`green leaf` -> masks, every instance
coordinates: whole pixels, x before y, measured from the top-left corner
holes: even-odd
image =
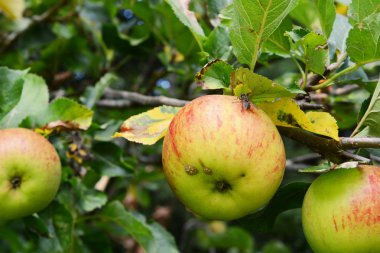
[[[73,252],[74,242],[74,219],[70,211],[65,207],[61,204],[55,202],[52,208],[52,216],[54,228],[55,233],[65,253],[66,252]]]
[[[323,33],[327,38],[329,37],[332,30],[336,14],[334,2],[334,0],[315,0],[316,4],[319,18],[321,26]]]
[[[303,48],[304,52],[304,61],[308,69],[318,74],[323,75],[325,70],[325,66],[329,58],[328,51],[328,47],[326,38],[322,35],[314,33],[309,33],[301,40],[301,44]]]
[[[70,99],[66,98],[58,98],[51,103],[43,115],[40,115],[39,119],[40,125],[44,125],[41,129],[45,131],[49,131],[58,129],[72,129],[79,130],[77,129],[86,130],[90,126],[92,121],[93,111],[86,107]]]
[[[325,66],[329,60],[327,39],[323,35],[314,33],[314,32],[307,33],[307,30],[301,28],[297,28],[285,34],[291,39],[292,46],[292,50],[293,54],[297,56],[297,58],[301,60],[305,63],[306,67],[305,68],[321,75],[325,72]]]
[[[262,250],[262,253],[290,253],[292,252],[287,245],[282,242],[277,240],[272,240],[274,241],[271,241],[266,244],[265,245]]]
[[[95,85],[94,87],[91,86],[87,87],[83,98],[82,101],[88,108],[93,108],[96,102],[103,94],[106,88],[113,82],[118,78],[113,74],[109,73],[108,73],[101,77],[101,78]]]
[[[350,57],[351,61],[361,65],[366,63],[380,60],[380,42],[379,44],[380,36],[380,13],[376,13],[366,18],[355,24],[353,28],[350,30],[349,35],[347,39],[347,52]],[[363,14],[358,14],[359,16]]]
[[[207,39],[204,43],[204,49],[212,58],[213,59],[218,59],[227,60],[229,59],[231,54],[232,54],[232,49],[231,49],[229,36],[227,28],[223,26],[218,26],[210,33]]]
[[[205,240],[203,244],[205,244],[204,247],[208,249],[211,248],[223,249],[227,250],[231,248],[239,249],[239,252],[249,253],[253,253],[254,243],[253,238],[248,232],[241,228],[236,226],[232,226],[227,228],[224,232],[208,233],[206,235],[206,231],[201,230],[199,236],[202,236]]]
[[[380,130],[379,126],[380,118],[380,79],[377,84],[376,88],[373,94],[369,105],[364,115],[361,119],[357,127],[353,133],[357,136],[364,137],[364,136],[371,137],[380,137]],[[361,130],[361,132],[357,133],[358,130]]]
[[[27,228],[40,236],[48,238],[52,236],[49,233],[49,231],[47,225],[42,219],[35,215],[31,215],[24,218],[25,224],[27,227]]]
[[[28,71],[27,70],[21,71],[17,70],[13,70],[6,67],[0,67],[0,120],[15,106],[16,106],[19,101],[21,97],[24,79],[23,78]]]
[[[318,18],[318,14],[316,6],[314,0],[313,1],[309,0],[299,0],[297,5],[296,6],[290,13],[290,17],[297,22],[297,23],[310,30],[320,30],[321,33],[321,27]]]
[[[285,32],[293,30],[292,29],[292,23],[290,18],[285,18],[278,28],[274,31],[272,35],[268,38],[268,40],[264,42],[263,46],[263,50],[269,52],[271,52],[284,57],[289,57],[290,49],[290,44],[289,40],[287,36],[285,36]]]
[[[159,225],[155,223],[148,225],[144,217],[140,215],[138,216],[128,212],[120,202],[115,201],[108,204],[99,215],[100,218],[106,221],[109,221],[119,226],[126,231],[144,248],[147,253],[159,253],[163,252],[168,253],[175,253],[179,252],[175,244],[173,237],[164,229]]]
[[[123,123],[121,127],[120,132],[115,133],[113,137],[122,137],[128,140],[147,145],[151,145],[155,143],[163,137],[166,133],[170,123],[172,119],[175,115],[182,107],[160,106],[143,113],[133,116],[129,118]]]
[[[234,73],[232,78],[233,82],[232,87],[240,87],[239,85],[247,86],[247,88],[237,88],[240,90],[250,90],[252,91],[249,95],[250,100],[254,103],[263,102],[268,101],[266,102],[271,102],[278,98],[285,97],[293,97],[296,95],[284,87],[280,85],[276,84],[271,80],[263,76],[254,73],[246,68],[238,68]],[[237,96],[241,95],[236,89],[235,95]]]
[[[275,31],[282,21],[295,5],[297,1],[295,0],[281,0],[261,1],[257,0],[251,1],[235,0],[233,4],[234,8],[234,12],[232,24],[230,31],[230,37],[236,55],[240,63],[248,65],[251,69],[254,69],[262,42],[269,38],[270,35]]]
[[[213,26],[217,27],[220,23],[220,19],[219,15],[222,10],[225,9],[230,1],[228,0],[207,0],[207,11],[208,15],[210,18],[210,22]]]
[[[276,194],[265,208],[257,213],[251,215],[236,221],[241,226],[249,231],[258,232],[270,232],[275,222],[278,215],[283,212],[291,209],[300,208],[302,204],[304,196],[310,184],[305,182],[294,182],[281,187]]]
[[[184,25],[188,27],[194,36],[198,41],[201,41],[205,36],[204,32],[202,28],[199,24],[197,20],[194,12],[189,10],[189,5],[190,1],[182,0],[166,0],[166,1],[172,8],[175,14],[178,18]]]
[[[204,89],[221,89],[228,88],[230,84],[230,75],[233,70],[232,66],[225,62],[220,60],[215,60],[206,64],[201,70],[201,71],[196,74],[195,78],[200,86]]]
[[[363,21],[368,17],[379,12],[380,10],[380,1],[378,0],[352,0],[352,1],[349,8],[349,14],[350,18],[353,22],[353,24],[359,23]]]
[[[42,78],[37,76],[33,74],[26,74],[23,78],[24,82],[23,84],[21,96],[18,102],[0,121],[0,128],[5,128],[18,127],[25,118],[29,117],[37,117],[43,113],[48,105],[48,98],[49,100],[48,90],[45,82]],[[12,104],[16,104],[13,101]]]
[[[323,173],[329,171],[331,168],[331,164],[327,162],[326,162],[319,164],[319,165],[307,167],[305,168],[299,169],[298,172],[305,173]]]
[[[317,33],[323,33],[328,38],[331,32],[335,18],[336,13],[335,10],[334,0],[300,0],[298,5],[294,9],[291,13],[291,17],[309,29]]]

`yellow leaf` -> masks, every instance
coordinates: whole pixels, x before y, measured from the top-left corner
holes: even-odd
[[[338,131],[338,127],[336,121],[329,113],[323,112],[312,112],[304,113],[294,101],[290,98],[282,98],[272,103],[266,102],[256,104],[256,106],[263,110],[272,120],[277,126],[292,127],[297,127],[321,135],[330,137],[336,140],[339,140]]]
[[[115,133],[113,137],[122,137],[130,141],[136,142],[147,145],[151,145],[155,143],[165,135],[172,119],[181,107],[161,106],[148,111],[131,117],[126,120],[122,125],[119,132]]]
[[[2,10],[6,16],[13,20],[19,19],[21,18],[25,8],[25,1],[23,0],[0,0],[0,10]]]

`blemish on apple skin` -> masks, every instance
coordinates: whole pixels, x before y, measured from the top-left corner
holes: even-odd
[[[335,230],[338,232],[338,229],[337,224],[335,218],[335,216],[333,216],[333,221]]]
[[[212,175],[213,173],[213,172],[210,168],[204,167],[203,168],[203,172],[207,175]]]
[[[184,167],[185,171],[187,174],[192,176],[198,174],[199,171],[198,170],[196,167],[189,165],[185,165]]]

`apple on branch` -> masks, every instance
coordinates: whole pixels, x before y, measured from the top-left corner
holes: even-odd
[[[320,176],[312,183],[305,196],[302,209],[302,220],[304,232],[307,240],[315,253],[375,253],[380,252],[380,167],[362,165],[357,168],[333,170]]]
[[[43,137],[31,130],[20,128],[6,129],[0,130],[0,221],[2,222],[30,215],[43,209],[52,201],[56,194],[61,180],[61,164],[57,153],[52,144]]]
[[[229,220],[236,219],[257,211],[270,201],[277,190],[282,180],[286,161],[283,142],[275,126],[267,115],[261,110],[253,106],[244,107],[238,97],[221,95],[207,95],[194,100],[181,109],[173,119],[164,140],[163,149],[163,168],[169,184],[173,191],[186,207],[196,214],[206,219]]]

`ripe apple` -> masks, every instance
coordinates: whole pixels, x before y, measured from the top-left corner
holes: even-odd
[[[302,209],[302,219],[305,236],[311,247],[317,253],[375,253],[380,252],[380,167],[370,166],[359,166],[358,168],[350,169],[340,169],[334,170],[320,176],[312,183],[305,196]]]
[[[286,158],[283,142],[275,126],[267,115],[261,110],[253,106],[245,107],[237,97],[221,95],[207,95],[194,100],[181,109],[173,119],[164,140],[163,149],[163,168],[169,184],[174,192],[184,205],[194,213],[206,219],[229,220],[240,218],[261,208],[272,198],[281,183],[284,171]]]
[[[53,146],[45,138],[31,130],[20,128],[6,129],[0,130],[0,221],[5,221],[29,215],[39,211],[46,207],[53,199],[58,189],[61,178],[61,164],[57,153]]]

